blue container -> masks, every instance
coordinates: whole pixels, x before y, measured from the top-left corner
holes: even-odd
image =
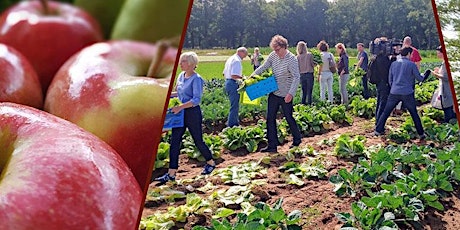
[[[248,96],[251,101],[258,98],[275,91],[279,89],[274,76],[271,76],[266,79],[246,87],[246,92]]]
[[[182,110],[178,113],[176,114],[172,113],[170,109],[168,109],[165,119],[163,129],[163,131],[173,129],[171,128],[183,127],[184,125],[184,110]]]

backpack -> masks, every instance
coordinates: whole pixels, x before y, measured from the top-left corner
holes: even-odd
[[[375,60],[371,60],[368,66],[367,74],[367,78],[368,78],[370,83],[374,84],[378,84],[380,81],[381,80],[378,75],[377,70],[377,63],[376,65]]]

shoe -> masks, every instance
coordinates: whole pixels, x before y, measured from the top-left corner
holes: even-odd
[[[424,134],[423,134],[419,136],[419,140],[425,140],[426,139],[426,135]]]
[[[296,143],[294,143],[290,145],[290,149],[297,147],[300,145],[300,142]]]
[[[381,136],[385,134],[383,132],[381,133],[377,131],[374,131],[374,135],[377,136]]]
[[[159,181],[159,184],[164,184],[169,181],[175,181],[175,176],[172,176],[168,173],[166,173],[162,176],[154,179],[155,181]]]
[[[204,168],[201,174],[203,175],[207,175],[212,173],[212,172],[215,168],[217,166],[213,165],[207,164],[204,166]]]
[[[276,148],[272,148],[266,147],[267,148],[262,148],[261,151],[262,152],[277,153],[277,149]]]

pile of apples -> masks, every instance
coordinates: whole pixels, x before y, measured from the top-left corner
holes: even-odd
[[[181,36],[191,4],[190,0],[155,1],[151,0],[114,0],[108,1],[74,0],[73,4],[41,0],[31,0],[16,3],[0,14],[0,229],[136,229],[148,186],[162,129],[170,82],[178,54],[177,39]]]

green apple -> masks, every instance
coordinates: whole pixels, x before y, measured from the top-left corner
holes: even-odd
[[[104,36],[107,40],[109,38],[114,25],[117,18],[121,10],[125,0],[109,0],[111,1],[105,0],[75,0],[73,5],[83,8],[87,12],[93,16],[99,23],[103,31]]]
[[[159,40],[175,38],[180,37],[184,28],[189,9],[191,6],[192,0],[130,0],[125,2],[125,3],[116,22],[112,32],[111,39],[125,39],[142,41],[154,43]]]

